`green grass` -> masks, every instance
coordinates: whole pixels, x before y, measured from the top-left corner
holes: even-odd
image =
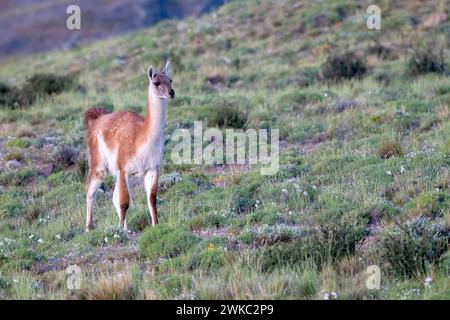
[[[327,298],[346,299],[450,299],[449,239],[450,223],[450,80],[441,63],[450,63],[445,31],[449,22],[418,31],[414,37],[400,36],[422,27],[413,24],[436,11],[431,2],[415,6],[406,0],[384,5],[383,31],[366,31],[359,4],[352,0],[325,3],[305,2],[299,8],[294,1],[233,1],[199,20],[165,21],[151,28],[82,46],[77,49],[9,59],[0,65],[0,83],[22,89],[35,74],[69,75],[74,69],[78,75],[68,87],[31,99],[29,105],[0,106],[0,299],[126,298],[131,299],[320,299]],[[107,177],[97,194],[94,215],[95,230],[84,233],[85,205],[84,187],[87,163],[81,112],[91,105],[99,103],[115,111],[132,110],[144,115],[147,89],[146,67],[150,64],[160,66],[170,56],[173,66],[173,86],[178,97],[168,105],[166,137],[177,128],[192,129],[194,121],[203,121],[204,127],[255,129],[280,128],[280,171],[274,176],[261,176],[258,167],[179,166],[171,162],[170,153],[175,144],[167,138],[158,196],[159,227],[151,227],[144,188],[135,188],[127,217],[132,234],[117,230],[118,217],[111,201],[115,178]],[[78,264],[84,273],[81,291],[67,290],[65,265]],[[370,290],[365,286],[367,265],[378,264],[382,272],[382,289]],[[443,55],[423,56],[424,41],[443,51]],[[119,54],[129,60],[118,71],[113,62]],[[11,159],[21,162],[19,169],[5,166]],[[347,65],[349,51],[361,59]],[[342,53],[336,61],[329,55]],[[432,285],[424,285],[429,276]]]

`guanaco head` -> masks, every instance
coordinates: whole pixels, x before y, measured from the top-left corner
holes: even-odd
[[[165,67],[159,73],[151,64],[147,70],[147,74],[150,82],[149,87],[149,93],[156,95],[159,99],[174,99],[175,93],[172,87],[172,81],[169,77],[170,73],[170,61],[167,61]]]

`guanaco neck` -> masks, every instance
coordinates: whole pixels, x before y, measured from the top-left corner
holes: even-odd
[[[159,98],[156,93],[150,85],[148,90],[148,94],[147,113],[145,119],[145,128],[144,133],[146,142],[150,143],[154,143],[159,141],[163,139],[166,120],[166,100]]]

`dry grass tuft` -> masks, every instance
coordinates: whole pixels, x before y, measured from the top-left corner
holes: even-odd
[[[381,158],[386,159],[397,156],[401,156],[403,155],[403,151],[401,146],[398,140],[394,139],[387,139],[382,141],[377,151],[378,154]]]

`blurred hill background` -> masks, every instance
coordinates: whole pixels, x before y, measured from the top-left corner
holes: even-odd
[[[109,37],[152,25],[164,19],[182,18],[193,15],[197,16],[210,11],[223,4],[225,0],[170,0],[166,1],[150,0],[101,0],[97,1],[81,0],[76,2],[69,0],[46,0],[42,1],[28,0],[6,0],[0,2],[0,28],[2,35],[0,39],[0,58],[14,54],[34,53],[57,49],[68,49],[82,42]],[[73,4],[79,5],[82,11],[82,29],[76,32],[69,31],[65,26],[67,17],[66,8]]]

